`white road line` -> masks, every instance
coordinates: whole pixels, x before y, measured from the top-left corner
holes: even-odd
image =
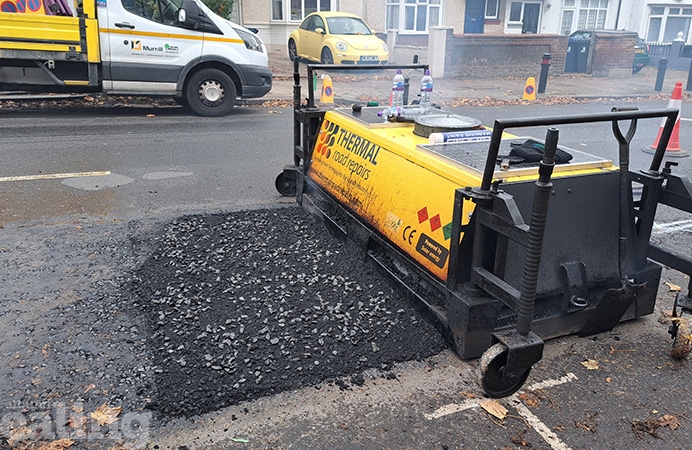
[[[425,414],[424,416],[427,420],[431,420],[435,419],[458,412],[474,408],[479,406],[479,399],[470,399],[460,404],[449,404],[442,407],[438,409],[434,412],[430,414]]]
[[[545,380],[541,382],[536,383],[529,387],[523,390],[533,391],[548,388],[567,383],[573,381],[577,381],[578,377],[572,373],[566,373],[568,374],[556,380],[555,379],[551,380]]]
[[[570,448],[558,438],[556,434],[551,430],[521,402],[515,394],[508,399],[510,403],[517,411],[551,447],[553,450],[569,450]]]
[[[692,228],[692,220],[680,220],[680,221],[658,224],[660,223],[654,223],[652,233],[659,234],[663,234],[672,233],[680,231],[684,231]]]
[[[554,450],[570,450],[570,448],[560,440],[556,434],[551,430],[520,401],[518,394],[514,394],[506,399],[517,411]],[[441,407],[432,413],[423,415],[428,420],[437,419],[455,413],[475,408],[480,406],[480,399],[470,399],[460,404],[449,404]],[[568,373],[559,379],[549,379],[534,384],[521,390],[524,392],[548,388],[578,380],[578,377],[572,373]]]
[[[97,172],[89,172],[69,173],[47,174],[20,176],[4,177],[0,177],[0,182],[22,181],[41,180],[51,179],[74,178],[78,177],[101,176],[106,176],[112,173],[109,171],[99,171]]]

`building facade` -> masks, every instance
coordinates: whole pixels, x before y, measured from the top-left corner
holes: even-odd
[[[389,32],[388,44],[405,47],[427,47],[429,32],[434,27],[444,26],[453,28],[454,34],[551,34],[568,35],[579,29],[602,29],[635,31],[648,42],[672,42],[681,31],[684,41],[690,44],[690,29],[692,25],[692,0],[442,0],[237,0],[235,16],[245,26],[256,28],[272,53],[285,53],[288,36],[310,12],[327,10],[351,12],[360,16],[377,32],[385,36]]]

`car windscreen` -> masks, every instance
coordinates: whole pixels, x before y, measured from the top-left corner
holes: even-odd
[[[334,17],[326,19],[330,34],[341,35],[371,35],[372,33],[368,26],[360,19],[348,17]]]

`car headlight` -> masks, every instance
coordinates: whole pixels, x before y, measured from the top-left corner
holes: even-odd
[[[387,44],[383,41],[381,42],[382,50],[386,53],[388,53],[388,49]]]
[[[261,40],[253,34],[247,31],[235,28],[235,30],[239,36],[244,42],[247,49],[255,51],[262,52],[263,48]]]
[[[338,41],[335,46],[337,50],[341,51],[343,52],[347,50],[348,48],[347,44],[341,41]]]

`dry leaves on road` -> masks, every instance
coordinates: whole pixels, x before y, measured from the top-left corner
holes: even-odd
[[[644,434],[648,434],[656,438],[661,438],[658,434],[658,430],[663,427],[669,427],[673,431],[680,427],[680,422],[675,416],[667,414],[659,418],[653,418],[642,421],[636,419],[632,421],[632,428],[635,434],[638,438],[642,438]]]
[[[588,360],[581,362],[581,366],[582,365],[588,370],[597,370],[599,369],[599,365],[598,361],[590,359],[586,359]]]
[[[478,403],[480,407],[493,416],[500,420],[504,420],[507,415],[508,410],[503,406],[496,400],[486,400]]]
[[[95,411],[90,414],[93,419],[101,426],[112,424],[118,420],[118,416],[122,410],[122,407],[110,407],[105,403]]]

